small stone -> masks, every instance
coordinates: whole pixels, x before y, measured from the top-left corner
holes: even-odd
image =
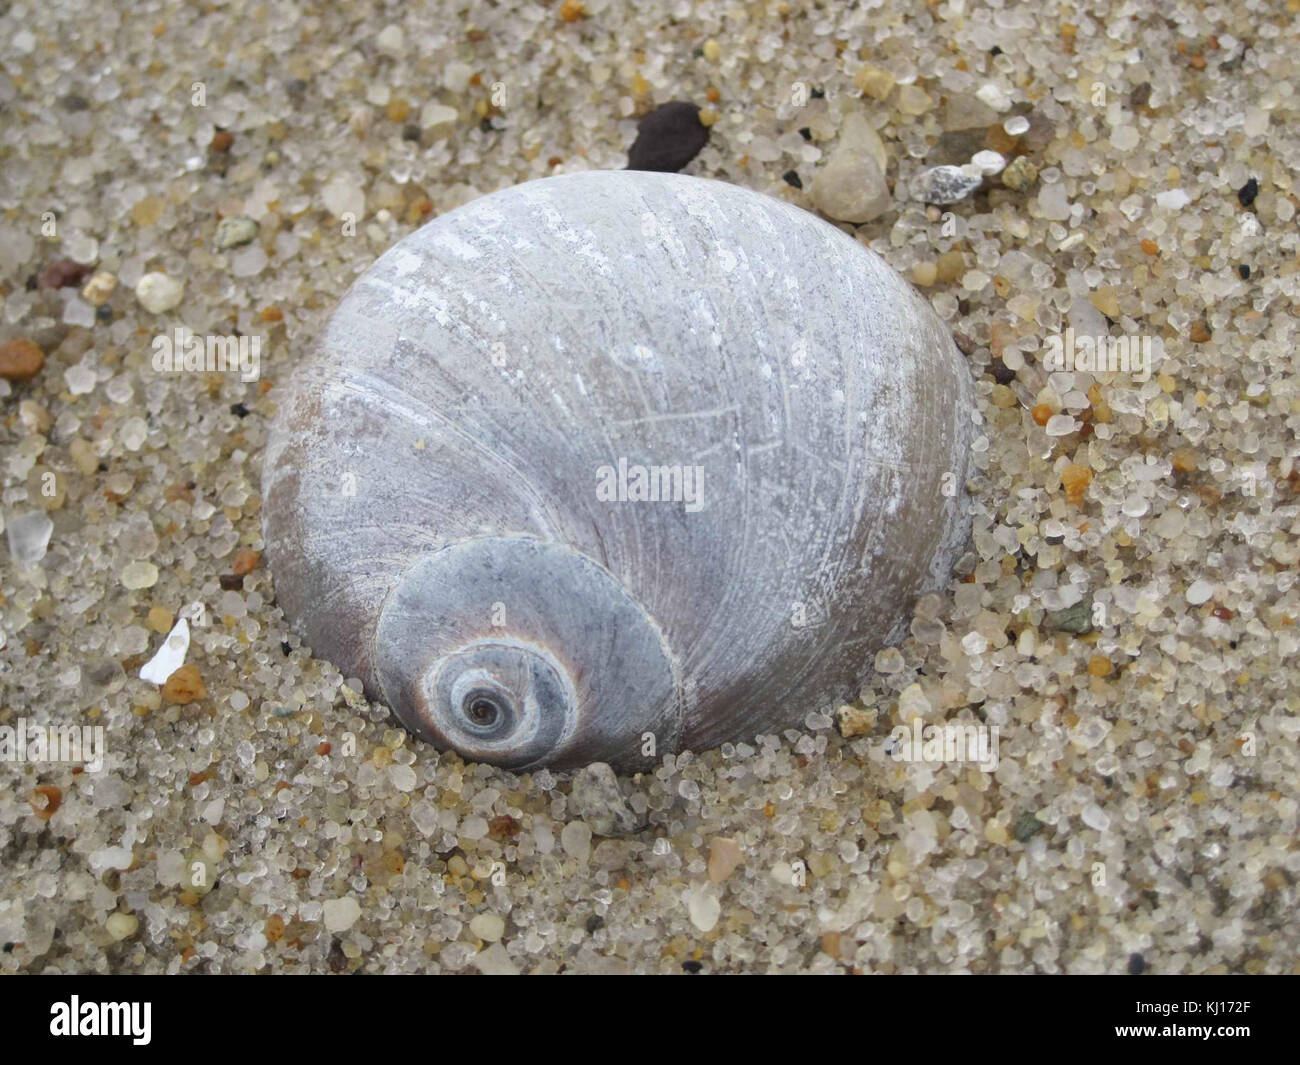
[[[345,215],[351,215],[354,220],[360,220],[365,214],[365,192],[357,182],[344,176],[339,176],[328,182],[321,190],[322,202],[327,210],[337,218],[341,218]]]
[[[673,101],[664,104],[645,115],[640,121],[636,139],[629,152],[627,170],[675,172],[686,166],[707,144],[710,130],[699,119],[699,106],[687,101]]]
[[[1145,971],[1146,963],[1142,954],[1138,953],[1134,953],[1129,956],[1127,963],[1127,971],[1129,975],[1140,975]]]
[[[420,123],[422,130],[435,139],[444,137],[452,131],[459,117],[458,111],[452,107],[437,103],[431,103],[424,106],[420,113]]]
[[[1191,203],[1191,198],[1185,190],[1180,188],[1159,192],[1155,198],[1157,205],[1168,210],[1178,210]]]
[[[472,964],[484,975],[518,975],[519,969],[506,950],[504,944],[494,943],[473,957]]]
[[[1117,292],[1114,286],[1104,286],[1093,291],[1089,295],[1090,302],[1103,314],[1112,319],[1118,318],[1120,311]]]
[[[215,241],[218,248],[225,249],[241,246],[249,243],[256,238],[259,228],[258,223],[253,219],[243,216],[222,219],[217,228]]]
[[[878,101],[884,101],[893,89],[895,84],[895,79],[892,73],[884,69],[868,64],[859,69],[854,76],[855,85],[866,95]]]
[[[868,222],[880,216],[892,206],[892,199],[884,175],[875,159],[866,151],[840,148],[833,152],[814,176],[810,196],[817,209],[833,220],[859,224]]]
[[[135,291],[136,297],[145,310],[154,314],[161,314],[173,309],[181,302],[185,283],[160,272],[152,272],[144,275],[137,284]]]
[[[1016,840],[1022,843],[1026,843],[1044,827],[1042,823],[1033,812],[1025,812],[1019,816],[1013,829],[1013,834]]]
[[[165,701],[177,705],[186,705],[206,697],[206,689],[198,669],[194,664],[186,664],[175,670],[167,679],[162,690],[162,696]]]
[[[1013,137],[1019,137],[1028,131],[1030,127],[1030,121],[1025,115],[1016,115],[1010,117],[1003,122],[1003,128],[1007,134]]]
[[[585,861],[589,858],[591,850],[592,829],[582,821],[575,821],[567,823],[561,832],[561,845],[566,854],[580,861]]]
[[[156,225],[161,218],[168,201],[164,196],[146,196],[134,204],[130,212],[131,219],[136,225],[144,227]]]
[[[58,289],[79,284],[84,277],[91,272],[93,266],[65,257],[52,263],[38,275],[38,286],[42,289]]]
[[[232,573],[239,576],[246,575],[256,568],[260,561],[261,556],[260,552],[248,548],[244,548],[237,552],[232,562]]]
[[[712,63],[718,62],[721,57],[721,47],[718,41],[714,39],[710,39],[705,41],[702,47],[703,58]]]
[[[1089,674],[1095,677],[1103,677],[1107,676],[1112,672],[1113,666],[1112,662],[1104,656],[1100,655],[1095,655],[1090,657],[1088,665],[1088,670]]]
[[[915,117],[925,114],[933,108],[934,103],[932,98],[922,89],[916,85],[904,85],[899,89],[896,100],[896,107],[902,114]]]
[[[470,921],[469,926],[471,933],[481,940],[490,943],[498,942],[503,936],[505,929],[505,922],[500,916],[492,913],[482,913],[474,916]]]
[[[707,885],[700,885],[688,892],[687,898],[688,912],[692,925],[702,932],[709,932],[717,925],[721,912],[721,904],[712,890]]]
[[[846,739],[868,734],[874,729],[877,716],[875,709],[856,707],[850,704],[844,704],[837,709],[836,716],[839,730],[842,736]]]
[[[1197,320],[1191,325],[1188,335],[1189,340],[1193,343],[1201,344],[1209,342],[1212,338],[1212,334],[1205,322],[1202,320]]]
[[[117,285],[117,279],[115,275],[106,271],[94,272],[82,290],[82,297],[93,306],[98,307],[107,302]]]
[[[1061,475],[1062,484],[1066,491],[1067,499],[1072,503],[1080,503],[1084,498],[1093,477],[1092,471],[1089,467],[1077,464],[1070,464],[1063,469]]]
[[[1049,612],[1045,618],[1045,626],[1050,630],[1067,632],[1077,635],[1083,635],[1092,631],[1092,600],[1088,598],[1061,610]]]
[[[10,519],[6,528],[6,534],[11,557],[16,565],[32,565],[44,559],[53,530],[53,523],[46,513],[42,510],[27,513]]]
[[[1007,166],[1007,160],[1000,152],[985,149],[975,153],[971,158],[971,165],[978,169],[984,176],[992,176],[1001,172]]]
[[[1214,592],[1214,585],[1202,579],[1197,579],[1186,589],[1185,596],[1188,603],[1195,606],[1202,605],[1210,599]]]
[[[940,255],[936,263],[936,273],[938,280],[946,282],[955,281],[965,273],[966,267],[964,255],[959,251],[954,249]]]
[[[105,924],[105,930],[114,941],[122,941],[134,935],[139,928],[139,918],[132,914],[120,912],[114,912],[107,920]]]
[[[44,366],[45,357],[40,347],[28,338],[17,338],[0,345],[0,376],[6,380],[18,382],[32,380]]]
[[[146,618],[146,624],[154,633],[163,634],[169,632],[173,624],[174,616],[170,610],[160,606],[154,606],[149,611]]]
[[[608,764],[596,762],[588,765],[576,771],[573,776],[569,802],[574,815],[590,826],[590,831],[603,836],[633,833],[639,826],[637,818],[626,802],[619,787],[617,776]]]
[[[1236,193],[1239,202],[1242,207],[1250,207],[1254,202],[1258,195],[1259,185],[1256,178],[1251,177]]]
[[[1028,187],[1037,179],[1038,169],[1028,156],[1017,156],[1001,174],[1001,179],[1004,186],[1015,191]]]
[[[905,667],[905,661],[900,651],[895,647],[886,647],[876,654],[874,666],[877,672],[888,675],[901,672]]]
[[[397,792],[409,793],[414,790],[418,783],[418,777],[414,770],[409,765],[395,764],[388,767],[388,778]]]
[[[124,587],[131,590],[145,589],[153,586],[158,580],[159,572],[156,566],[146,561],[135,561],[130,563],[123,569],[121,577]]]
[[[323,903],[322,908],[324,923],[327,930],[333,933],[338,933],[346,931],[354,925],[361,915],[361,906],[351,895],[343,898],[328,900]]]
[[[743,852],[737,841],[724,837],[716,837],[710,841],[708,864],[708,876],[710,881],[716,884],[725,881],[743,861]]]
[[[912,269],[912,279],[915,284],[922,287],[928,287],[936,282],[937,274],[937,267],[935,263],[930,261],[923,261],[914,265]]]
[[[399,55],[403,52],[405,43],[403,27],[396,24],[389,24],[375,38],[376,48],[382,53],[393,56]]]
[[[564,0],[560,8],[560,15],[563,21],[571,23],[587,17],[585,5],[581,0]]]
[[[55,785],[40,785],[34,788],[28,800],[35,816],[42,821],[48,821],[57,811],[60,807],[62,802],[62,790]]]

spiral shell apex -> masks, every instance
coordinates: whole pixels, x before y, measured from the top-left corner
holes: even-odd
[[[943,585],[970,529],[964,490],[967,450],[976,419],[969,373],[948,332],[926,302],[880,258],[834,227],[784,202],[718,181],[652,172],[600,171],[545,178],[486,196],[434,220],[393,247],[359,278],[330,319],[310,362],[296,373],[272,431],[264,471],[264,533],[279,605],[313,650],[356,678],[416,735],[470,758],[517,769],[604,761],[629,771],[679,749],[702,749],[788,728],[854,694],[876,650],[900,638],[916,594]]]

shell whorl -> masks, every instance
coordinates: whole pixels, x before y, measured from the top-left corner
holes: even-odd
[[[391,248],[355,284],[328,323],[311,363],[297,373],[267,446],[264,537],[281,606],[312,645],[422,736],[476,758],[516,767],[604,760],[626,768],[644,763],[642,736],[652,733],[657,756],[679,746],[700,749],[793,725],[812,710],[852,694],[874,652],[897,636],[915,594],[943,584],[970,527],[962,492],[974,418],[970,375],[938,316],[889,266],[850,237],[793,206],[734,186],[680,175],[619,171],[549,177],[487,196],[438,218]],[[614,501],[598,491],[602,471],[676,467],[703,471],[701,503]],[[499,691],[522,730],[519,744],[493,741],[492,727],[439,717],[484,691]]]

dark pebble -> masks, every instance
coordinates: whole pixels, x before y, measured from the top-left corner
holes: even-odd
[[[605,922],[603,917],[599,915],[590,915],[585,924],[586,930],[589,934],[593,933],[604,927]]]
[[[221,589],[229,591],[237,591],[242,590],[244,580],[243,575],[231,574],[224,574],[219,576],[219,582]]]
[[[991,367],[991,371],[996,383],[1004,385],[1008,385],[1016,379],[1016,372],[1007,367],[1000,358],[995,358],[992,362]]]
[[[813,88],[809,94],[811,99],[825,99],[825,91],[820,88]]]
[[[1088,598],[1070,607],[1055,611],[1048,612],[1045,618],[1046,627],[1051,630],[1069,632],[1076,635],[1085,635],[1092,631],[1092,599]]]
[[[995,45],[989,50],[989,54],[993,56],[997,56],[1003,54],[1003,50],[999,46]]]
[[[71,93],[60,98],[59,103],[66,110],[70,112],[79,112],[89,109],[89,101],[80,95],[75,93]]]
[[[418,142],[422,134],[421,128],[418,124],[408,123],[403,126],[402,137],[403,141]]]
[[[1152,85],[1148,82],[1143,82],[1131,90],[1129,97],[1129,107],[1134,110],[1146,106],[1150,98],[1152,90]]]
[[[298,96],[304,93],[307,89],[308,85],[306,80],[296,78],[288,80],[285,84],[286,91],[291,95]]]
[[[250,411],[245,404],[241,402],[237,402],[230,407],[231,413],[242,419],[248,415]]]
[[[806,142],[810,142],[812,139],[811,129],[808,127],[804,127],[797,130]]]
[[[1257,196],[1259,187],[1256,179],[1252,176],[1237,192],[1237,197],[1242,207],[1248,207],[1253,204]]]
[[[1020,815],[1013,829],[1013,833],[1018,842],[1026,843],[1043,828],[1042,822],[1032,812],[1027,812]]]
[[[92,265],[78,263],[71,259],[65,258],[51,263],[38,275],[38,286],[43,289],[56,289],[77,285],[92,272]]]
[[[1251,275],[1251,267],[1247,264],[1240,264],[1237,269],[1240,277],[1244,280],[1248,280]]]
[[[629,152],[627,170],[675,172],[683,168],[702,150],[709,138],[709,130],[699,120],[699,106],[686,101],[672,101],[653,110],[643,117],[638,126],[638,135]]]
[[[484,133],[491,133],[495,131],[490,117],[483,117],[480,122],[480,130]]]
[[[693,960],[682,962],[682,968],[686,973],[697,974],[703,970],[703,963]]]
[[[1146,965],[1145,960],[1141,953],[1135,953],[1130,955],[1127,964],[1127,970],[1130,975],[1140,975],[1145,971]]]
[[[97,308],[95,314],[97,319],[101,322],[111,322],[113,319],[113,310],[107,303]]]
[[[797,189],[803,189],[803,184],[796,170],[789,170],[782,176],[786,183]]]
[[[290,644],[286,641],[282,641],[281,646],[282,652],[287,658],[291,653],[291,648]]]
[[[336,974],[344,972],[347,968],[348,962],[342,948],[341,940],[336,937],[332,941],[327,960],[330,970]]]

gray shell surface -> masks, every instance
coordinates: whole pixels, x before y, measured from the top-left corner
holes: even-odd
[[[854,695],[877,650],[900,637],[916,595],[944,584],[970,529],[964,490],[967,451],[976,417],[969,373],[947,330],[925,301],[879,257],[834,227],[791,205],[729,184],[675,174],[603,170],[546,178],[483,197],[434,220],[395,245],[358,279],[328,322],[312,360],[296,373],[271,434],[264,466],[264,537],[280,606],[312,648],[386,704],[416,735],[468,757],[517,769],[604,761],[629,771],[682,748],[699,750],[781,730]],[[640,466],[669,499],[639,500]],[[693,499],[671,468],[701,472]]]

